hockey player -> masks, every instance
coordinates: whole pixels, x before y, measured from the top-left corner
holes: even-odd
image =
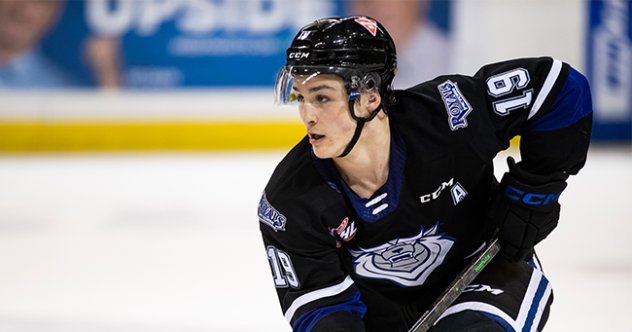
[[[300,30],[287,51],[287,62],[278,75],[275,89],[279,103],[295,101],[308,133],[279,164],[262,194],[258,210],[261,231],[283,314],[295,331],[407,331],[497,230],[503,245],[502,255],[494,259],[438,321],[431,331],[541,331],[547,319],[552,297],[551,286],[541,272],[532,248],[557,226],[560,208],[558,198],[566,186],[566,179],[583,168],[589,143],[592,114],[591,99],[586,79],[569,65],[551,58],[518,59],[484,66],[472,77],[457,75],[441,76],[403,91],[391,89],[397,63],[394,43],[382,25],[369,17],[322,18]],[[521,163],[509,158],[509,170],[498,184],[493,175],[493,158],[520,134]]]

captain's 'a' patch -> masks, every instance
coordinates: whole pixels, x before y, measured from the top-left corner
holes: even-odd
[[[465,98],[459,89],[457,83],[448,80],[443,83],[438,85],[438,89],[444,102],[448,115],[448,120],[451,130],[454,131],[468,126],[466,118],[473,108]]]

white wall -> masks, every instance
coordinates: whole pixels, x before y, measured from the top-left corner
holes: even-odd
[[[32,121],[106,121],[110,120],[125,121],[136,121],[155,120],[159,121],[218,120],[299,120],[296,107],[286,106],[282,107],[274,105],[274,96],[273,87],[267,89],[187,89],[165,90],[134,90],[106,91],[89,89],[81,90],[0,91],[0,120],[13,121],[17,120]]]
[[[455,72],[472,75],[482,64],[519,57],[548,55],[569,63],[580,71],[584,70],[585,36],[587,27],[588,15],[587,9],[588,1],[580,0],[455,0],[453,21],[455,30]]]

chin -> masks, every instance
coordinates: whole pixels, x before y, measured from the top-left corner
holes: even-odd
[[[316,156],[317,157],[321,159],[325,159],[329,158],[322,150],[317,148],[313,146],[312,145],[313,151]]]
[[[336,154],[330,149],[328,149],[320,148],[316,146],[312,146],[315,155],[320,159],[328,159],[336,157],[341,154]]]

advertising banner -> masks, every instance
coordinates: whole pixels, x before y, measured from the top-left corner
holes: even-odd
[[[402,87],[413,85],[449,71],[450,39],[449,1],[395,0],[316,0],[165,0],[15,1],[0,1],[0,87],[18,88],[103,87],[143,88],[206,87],[268,87],[273,85],[278,71],[285,61],[285,51],[300,28],[318,18],[359,14],[375,17],[387,27],[398,47],[400,72],[395,82]]]
[[[340,4],[332,1],[312,1],[306,0],[284,1],[242,0],[220,1],[192,0],[148,0],[140,1],[118,0],[93,0],[89,1],[67,1],[65,12],[57,28],[44,42],[43,51],[80,78],[83,84],[108,86],[117,85],[132,88],[165,88],[183,86],[261,86],[273,84],[278,70],[284,61],[285,50],[300,27],[320,17],[340,15]]]
[[[589,30],[587,42],[588,50],[587,54],[588,68],[587,75],[590,81],[593,95],[594,115],[593,140],[630,140],[632,136],[632,1],[626,0],[594,0],[590,2],[590,13]]]

